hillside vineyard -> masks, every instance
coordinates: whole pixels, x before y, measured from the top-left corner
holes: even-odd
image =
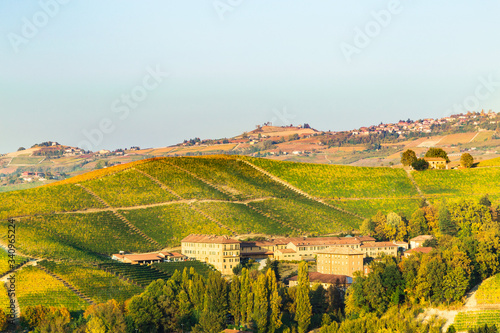
[[[478,201],[487,194],[492,202],[500,199],[500,170],[490,163],[484,167],[456,170],[430,170],[423,172],[410,172],[401,168],[376,168],[284,162],[241,156],[211,156],[207,157],[169,157],[144,160],[102,169],[33,189],[0,193],[0,231],[3,240],[7,240],[9,225],[15,224],[17,255],[13,264],[9,265],[8,244],[2,241],[0,264],[3,275],[12,269],[17,270],[16,312],[36,305],[63,306],[73,313],[81,313],[90,305],[115,300],[122,303],[145,291],[151,282],[161,279],[193,279],[199,281],[210,278],[214,267],[224,267],[220,270],[228,277],[240,262],[240,243],[242,247],[241,259],[266,259],[268,251],[274,251],[274,259],[291,263],[303,259],[295,250],[308,250],[307,260],[313,260],[317,254],[324,257],[315,278],[320,278],[328,266],[341,263],[352,265],[351,254],[358,260],[340,280],[354,283],[354,270],[367,269],[365,259],[371,252],[394,255],[405,242],[386,242],[375,243],[373,237],[341,237],[358,232],[368,219],[375,217],[405,216],[408,221],[423,203],[439,205],[443,198],[451,202],[463,199]],[[210,261],[197,253],[200,245],[192,246],[193,255],[177,254],[179,259],[147,265],[118,262],[110,258],[120,253],[139,254],[149,257],[166,249],[180,249],[181,241],[190,235],[205,235],[226,240],[251,238],[247,241],[231,241],[234,246],[207,245]],[[11,300],[3,288],[0,292],[0,308],[9,313]],[[459,315],[461,328],[471,315]],[[201,261],[186,261],[189,255]],[[338,246],[335,253],[325,248]],[[325,235],[333,237],[310,238]],[[214,255],[216,250],[222,259]]]

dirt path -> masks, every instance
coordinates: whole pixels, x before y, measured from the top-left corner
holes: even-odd
[[[410,170],[405,170],[408,176],[408,177],[412,183],[415,187],[421,198],[425,199],[426,204],[429,205],[430,205],[430,203],[423,193],[418,185],[414,179],[412,175]]]
[[[289,183],[274,175],[255,165],[245,160],[239,160],[247,164],[253,168],[269,177],[276,182],[277,182],[295,192],[309,199],[320,203],[331,208],[336,210],[356,217],[363,220],[364,218],[362,216],[332,205],[325,202],[321,199],[314,197]]]

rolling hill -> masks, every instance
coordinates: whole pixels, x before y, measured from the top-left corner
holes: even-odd
[[[42,297],[48,305],[67,305],[76,312],[89,302],[111,299],[125,299],[142,291],[146,281],[161,275],[161,267],[134,270],[112,264],[109,255],[118,251],[137,252],[149,252],[178,246],[181,239],[191,233],[229,235],[263,234],[268,235],[305,235],[333,234],[357,230],[364,218],[374,216],[378,210],[387,213],[394,211],[410,216],[424,197],[431,202],[444,196],[450,200],[467,197],[478,197],[488,193],[495,204],[500,198],[500,168],[492,166],[474,169],[415,172],[409,173],[401,168],[375,168],[286,162],[242,156],[171,157],[143,160],[94,171],[41,187],[19,191],[0,193],[0,236],[6,239],[10,217],[16,219],[16,247],[19,254],[42,261],[38,267],[23,267],[20,272],[21,287],[19,301],[21,308],[35,303]],[[45,280],[48,284],[31,292],[24,287],[37,279]],[[0,307],[5,307],[9,300],[2,290],[0,294]],[[58,297],[45,297],[58,292]],[[107,291],[110,287],[115,288],[113,292]],[[25,263],[24,256],[18,262]]]

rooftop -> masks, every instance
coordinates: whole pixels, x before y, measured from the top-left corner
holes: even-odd
[[[349,247],[330,247],[326,249],[318,252],[318,254],[333,254],[352,255],[363,255],[363,253],[359,251],[353,249]]]
[[[423,241],[435,238],[431,235],[420,235],[413,238],[409,240],[411,241]]]
[[[372,248],[389,247],[397,247],[397,245],[395,243],[391,242],[369,242],[371,243],[366,243],[362,245],[361,244],[361,248]]]
[[[420,248],[416,248],[406,251],[405,254],[422,253],[426,254],[431,252],[434,249],[431,247],[418,247]]]
[[[206,235],[198,234],[191,234],[183,239],[181,242],[200,243],[205,243],[226,244],[236,244],[240,243],[238,240],[231,238],[228,236]]]
[[[348,276],[344,275],[324,274],[316,272],[310,272],[309,275],[309,280],[311,283],[318,282],[316,283],[338,284],[351,284],[352,282],[352,278]],[[289,279],[289,281],[296,281],[298,280],[298,276],[294,276]]]

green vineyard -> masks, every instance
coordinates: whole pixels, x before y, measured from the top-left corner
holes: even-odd
[[[147,286],[152,282],[158,279],[162,279],[167,280],[171,276],[167,273],[156,269],[151,266],[141,265],[133,265],[125,263],[115,262],[117,263],[102,263],[98,267],[107,272],[109,272],[129,282],[134,283],[143,287]]]
[[[240,234],[251,233],[261,233],[271,235],[283,235],[292,232],[291,228],[284,225],[257,212],[250,207],[242,204],[221,202],[221,203],[214,202],[197,203],[196,205],[199,209],[231,229]]]
[[[495,185],[500,184],[500,168],[474,168],[472,169],[450,170],[428,170],[424,172],[417,172],[413,173],[415,180],[419,185],[424,194],[429,195],[446,195],[454,198],[461,197],[468,197],[472,195],[481,196],[487,194],[494,196],[500,195],[500,187]]]
[[[159,207],[155,207],[143,209],[120,211],[120,213],[128,219],[133,224],[140,229],[147,235],[155,240],[159,243],[165,246],[175,246],[180,245],[180,241],[185,237],[191,233],[206,234],[230,234],[229,231],[220,227],[214,222],[208,219],[193,209],[187,204],[172,204]]]
[[[480,286],[476,293],[476,299],[478,304],[500,304],[500,273],[483,282]]]
[[[367,218],[374,216],[379,210],[386,214],[390,212],[403,213],[408,219],[411,215],[419,206],[420,199],[379,199],[365,200],[361,199],[359,200],[328,200],[327,202],[335,206],[351,212],[355,212],[360,215]]]
[[[23,269],[16,273],[16,294],[21,310],[27,306],[33,306],[40,305],[61,307],[60,306],[67,307],[69,311],[73,311],[84,310],[88,304],[69,289],[61,282],[35,266],[30,266]]]
[[[362,222],[360,218],[348,214],[334,209],[320,203],[310,200],[304,198],[300,200],[280,199],[270,199],[262,201],[251,202],[249,205],[255,207],[261,211],[270,215],[280,220],[307,232],[314,232],[322,234],[346,231],[357,228]]]
[[[406,171],[394,168],[373,168],[282,162],[271,160],[234,156],[155,158],[112,167],[88,173],[43,187],[0,194],[0,236],[6,239],[8,226],[7,217],[18,217],[17,230],[17,248],[21,254],[37,258],[99,263],[109,259],[109,255],[118,251],[141,252],[159,251],[165,247],[178,246],[183,238],[191,233],[228,235],[234,232],[240,234],[255,233],[279,236],[308,233],[325,234],[344,232],[357,229],[363,220],[381,211],[386,214],[393,211],[409,217],[418,206],[421,198]],[[478,168],[480,169],[412,172],[413,177],[429,201],[433,202],[442,194],[451,199],[466,196],[476,198],[488,193],[492,201],[500,199],[500,188],[492,185],[498,183],[500,172],[499,168]],[[290,183],[313,197],[301,195],[281,181]],[[105,207],[105,202],[114,208]]]
[[[224,200],[231,200],[230,196],[224,193],[196,178],[187,172],[183,171],[168,164],[166,164],[164,160],[154,160],[136,167],[141,170],[157,179],[184,199],[201,199]]]
[[[150,204],[177,200],[175,196],[164,190],[156,182],[136,170],[130,169],[119,173],[114,174],[101,178],[84,182],[81,184],[90,189],[111,206],[116,207],[125,207]]]
[[[169,276],[172,276],[176,270],[182,273],[186,268],[188,273],[192,267],[195,271],[195,272],[206,278],[208,276],[209,272],[213,270],[212,268],[204,263],[197,261],[185,261],[183,262],[169,262],[171,263],[166,262],[153,264],[154,268],[161,271]]]
[[[71,185],[46,186],[20,191],[16,191],[0,193],[0,219],[6,219],[11,217],[32,215],[41,214],[50,214],[54,212],[62,212],[94,208],[101,208],[104,206],[83,189],[77,186]]]
[[[232,157],[220,156],[212,157],[208,158],[193,158],[189,157],[183,158],[174,158],[166,159],[167,162],[182,168],[213,184],[216,184],[219,188],[232,195],[238,199],[242,200],[272,196],[279,197],[293,197],[294,193],[280,184],[273,181],[267,176],[256,170],[242,161]]]
[[[12,257],[9,257],[9,255],[7,251],[2,248],[0,248],[0,276],[4,275],[6,273],[11,270],[11,266],[9,262],[9,260],[13,260],[14,262],[13,261],[14,266],[16,266],[21,265],[29,260],[28,258],[22,256],[16,255]]]
[[[489,325],[487,326],[495,325],[500,329],[500,310],[488,310],[484,311],[472,311],[462,312],[458,313],[455,319],[453,326],[459,331],[465,331],[472,328],[476,328],[480,326]]]
[[[80,263],[56,262],[42,261],[39,264],[66,281],[97,303],[102,303],[112,299],[119,301],[125,301],[133,296],[142,292],[142,288],[118,278],[113,274],[102,270],[96,267]]]
[[[251,163],[284,180],[306,192],[316,197],[333,199],[338,198],[387,198],[408,197],[417,196],[418,194],[415,188],[407,176],[405,171],[401,169],[358,167],[334,165],[312,164],[305,163],[283,162],[265,159],[248,158]]]

